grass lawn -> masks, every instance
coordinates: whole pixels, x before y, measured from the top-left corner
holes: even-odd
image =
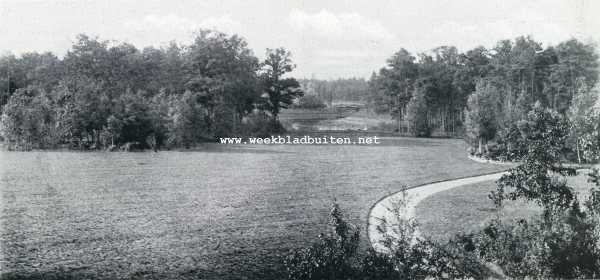
[[[117,278],[196,279],[283,279],[281,258],[291,250],[313,243],[317,235],[326,230],[331,203],[336,200],[354,223],[362,227],[363,245],[368,246],[364,229],[369,208],[381,197],[399,190],[402,185],[415,185],[433,181],[496,171],[505,167],[478,163],[467,159],[462,140],[398,138],[386,138],[381,145],[364,146],[342,145],[315,146],[309,145],[209,145],[203,150],[184,152],[132,153],[62,152],[0,152],[0,270],[5,278],[11,276],[19,279],[46,276],[113,279]]]
[[[446,240],[460,232],[466,233],[475,231],[482,228],[487,222],[498,214],[502,219],[509,220],[517,218],[529,218],[542,212],[539,206],[521,201],[511,201],[507,202],[501,212],[497,214],[493,203],[488,197],[491,191],[496,189],[496,182],[488,182],[481,184],[469,185],[455,188],[437,193],[425,199],[416,206],[416,218],[423,235],[428,236],[435,240]],[[578,192],[581,201],[594,185],[586,180],[588,171],[580,171],[576,177],[568,177],[568,184]]]

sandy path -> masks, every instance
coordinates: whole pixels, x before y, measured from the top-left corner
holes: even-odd
[[[460,186],[489,181],[494,181],[499,179],[505,172],[500,172],[491,174],[483,175],[432,183],[419,186],[410,187],[407,191],[409,199],[405,213],[403,213],[402,218],[414,218],[416,206],[424,199],[433,194]],[[397,219],[391,209],[393,202],[401,199],[403,195],[401,191],[385,197],[376,203],[371,209],[368,218],[367,232],[370,241],[374,249],[381,252],[386,250],[378,243],[382,238],[382,234],[376,229],[382,219],[392,223]]]

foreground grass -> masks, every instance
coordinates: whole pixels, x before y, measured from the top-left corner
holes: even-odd
[[[497,212],[493,203],[488,197],[491,191],[496,190],[496,183],[492,181],[486,183],[463,186],[437,193],[419,203],[416,208],[416,217],[421,233],[435,240],[443,241],[459,233],[468,233],[482,229],[489,220],[498,217],[506,221],[519,218],[529,218],[542,212],[541,208],[536,205],[522,201],[510,201],[506,203],[501,211]],[[587,182],[587,171],[579,171],[576,177],[568,177],[567,181],[578,193],[582,201],[594,184]]]
[[[3,278],[26,279],[88,278],[119,279],[151,278],[160,279],[283,279],[281,258],[291,250],[311,244],[317,235],[326,230],[330,205],[335,199],[342,209],[348,209],[352,222],[363,227],[363,244],[367,244],[364,227],[369,208],[381,197],[399,190],[402,185],[411,185],[496,171],[504,167],[477,163],[467,159],[464,144],[459,140],[392,138],[377,146],[229,146],[221,145],[207,146],[205,151],[144,153],[48,152],[0,152],[0,269]]]

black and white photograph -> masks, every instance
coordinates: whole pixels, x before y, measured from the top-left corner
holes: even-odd
[[[0,280],[216,279],[273,280],[600,279],[600,0],[260,0],[254,1],[232,0],[0,0]]]

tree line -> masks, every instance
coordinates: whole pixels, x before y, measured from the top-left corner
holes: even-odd
[[[259,134],[264,135],[282,129],[277,117],[281,109],[287,107],[297,97],[303,94],[299,83],[286,75],[294,69],[290,52],[282,48],[267,49],[265,61],[260,61],[248,47],[244,39],[236,35],[231,36],[217,31],[200,30],[190,45],[172,43],[162,48],[147,47],[140,50],[131,44],[100,40],[86,35],[80,35],[62,59],[51,53],[27,53],[17,57],[11,54],[0,56],[0,104],[2,108],[1,134],[5,142],[16,149],[49,148],[64,145],[75,148],[105,148],[132,147],[147,148],[170,147],[190,147],[196,143],[226,136]]]
[[[594,45],[583,43],[575,39],[562,42],[556,45],[543,48],[541,44],[529,36],[522,36],[512,40],[501,40],[491,50],[481,46],[461,53],[453,46],[442,46],[425,53],[414,55],[403,48],[387,60],[387,65],[372,75],[369,81],[370,94],[369,101],[380,113],[389,113],[395,118],[407,122],[411,133],[416,136],[429,136],[433,134],[450,135],[464,135],[470,121],[473,125],[473,118],[469,119],[465,112],[466,107],[471,110],[480,103],[490,103],[485,109],[480,123],[489,123],[488,128],[474,133],[466,131],[470,135],[469,140],[486,142],[517,128],[510,126],[518,120],[522,120],[536,102],[540,102],[541,106],[552,109],[563,115],[567,115],[575,98],[583,92],[590,92],[598,80],[598,57]],[[482,97],[470,97],[473,93],[487,91],[487,96],[495,100],[488,102],[476,101]]]

